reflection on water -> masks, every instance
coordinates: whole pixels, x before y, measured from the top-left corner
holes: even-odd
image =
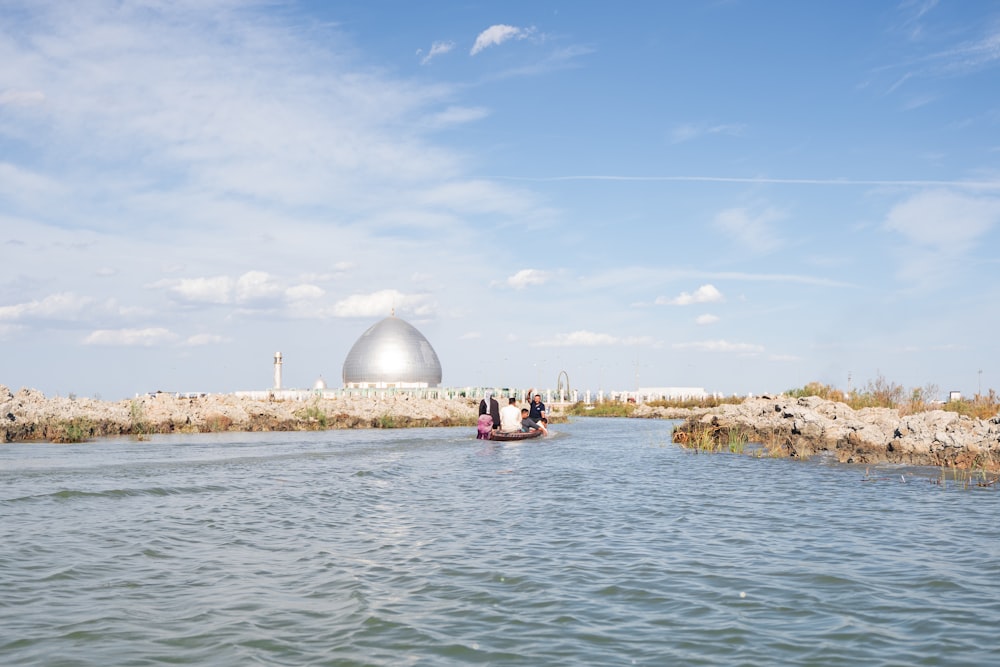
[[[520,443],[477,442],[472,429],[159,436],[148,441],[112,440],[77,445],[17,444],[0,446],[0,656],[10,665],[144,665],[161,663],[209,665],[309,665],[850,664],[992,664],[1000,618],[1000,495],[994,490],[938,485],[938,470],[860,467],[739,456],[695,454],[670,444],[670,422],[590,419],[561,425],[557,437]]]

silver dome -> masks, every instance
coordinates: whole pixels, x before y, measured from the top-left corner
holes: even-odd
[[[390,316],[373,325],[361,335],[349,352],[343,366],[343,379],[345,387],[420,387],[439,386],[442,378],[441,366],[435,351],[425,337],[410,324],[394,316]]]

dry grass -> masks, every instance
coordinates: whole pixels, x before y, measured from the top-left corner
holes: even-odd
[[[224,432],[229,430],[233,423],[233,419],[226,415],[218,413],[213,413],[205,416],[205,431],[210,432]]]
[[[941,403],[939,399],[941,392],[937,385],[929,384],[920,388],[913,388],[908,393],[903,386],[889,381],[880,375],[873,381],[869,381],[863,389],[851,391],[849,395],[833,387],[817,382],[811,382],[804,387],[785,392],[794,397],[815,396],[828,400],[843,402],[855,410],[876,407],[897,409],[903,415],[941,409],[980,419],[990,419],[1000,413],[1000,399],[994,389],[990,389],[987,395],[977,395],[971,399],[962,399]]]

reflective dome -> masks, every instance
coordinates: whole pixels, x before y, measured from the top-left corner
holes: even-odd
[[[394,316],[390,316],[373,325],[361,335],[349,352],[343,366],[343,379],[345,387],[401,387],[406,388],[440,386],[442,374],[441,366],[435,351],[425,337],[410,324]]]

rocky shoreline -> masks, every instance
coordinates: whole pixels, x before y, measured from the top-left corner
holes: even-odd
[[[269,431],[318,430],[336,428],[379,428],[475,425],[479,400],[416,399],[404,394],[369,397],[313,398],[307,401],[277,400],[260,400],[224,394],[184,397],[163,393],[145,395],[129,400],[109,402],[86,398],[46,397],[39,391],[24,388],[13,394],[6,386],[0,384],[0,442],[29,441],[70,442],[100,437],[128,435],[135,436],[178,432]]]
[[[224,394],[184,397],[160,393],[114,402],[83,398],[47,397],[33,389],[22,389],[14,393],[0,384],[0,442],[30,441],[73,442],[107,436],[146,436],[151,434],[235,431],[284,431],[347,428],[389,428],[427,426],[474,426],[478,411],[478,399],[423,399],[400,393],[369,397],[312,398],[306,401],[255,399]],[[1000,415],[986,421],[940,410],[903,415],[894,409],[870,408],[855,411],[845,404],[814,397],[796,398],[782,396],[748,399],[742,403],[707,409],[664,408],[638,405],[632,417],[683,420],[674,431],[674,441],[685,445],[707,437],[719,442],[737,435],[745,441],[763,443],[770,455],[804,458],[827,454],[844,463],[874,464],[884,462],[1000,471]]]
[[[1000,472],[1000,414],[988,420],[973,419],[942,409],[903,415],[897,409],[873,408],[854,410],[845,404],[814,397],[795,398],[780,396],[749,399],[738,405],[725,405],[688,416],[674,431],[674,442],[689,444],[705,437],[720,441],[735,437],[763,444],[772,455],[802,458],[819,455],[833,456],[842,463],[874,464],[883,462],[925,466],[952,466],[957,468]]]

